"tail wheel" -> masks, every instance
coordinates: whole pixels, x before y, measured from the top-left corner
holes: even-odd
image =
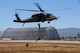
[[[25,23],[24,22],[22,26],[24,26]]]

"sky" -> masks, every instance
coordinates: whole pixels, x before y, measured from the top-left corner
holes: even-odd
[[[15,14],[15,9],[37,9],[38,11],[38,8],[33,4],[35,3],[39,3],[39,5],[40,5],[42,9],[44,9],[46,13],[50,13],[56,16],[57,17],[61,17],[57,19],[59,20],[54,20],[50,22],[50,24],[47,23],[47,21],[43,23],[41,22],[40,21],[41,27],[45,27],[52,26],[58,29],[63,28],[80,28],[80,0],[0,0],[0,31],[3,31],[8,28],[25,28],[38,27],[38,24],[37,26],[38,23],[26,23],[23,27],[22,25],[24,24],[20,23],[16,23],[12,21],[15,19],[16,19]],[[28,17],[32,17],[30,16],[36,13],[39,13],[37,12],[22,11],[17,11],[17,12],[22,20],[25,19],[30,18]],[[54,10],[52,11],[46,11],[48,10]],[[69,8],[71,9],[68,9]],[[61,9],[63,10],[60,10]]]

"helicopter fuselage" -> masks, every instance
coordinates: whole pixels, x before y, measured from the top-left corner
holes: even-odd
[[[32,18],[29,18],[22,20],[19,18],[18,14],[15,14],[15,15],[17,19],[18,20],[14,20],[14,22],[26,23],[29,22],[41,22],[48,21],[48,23],[51,21],[56,19],[57,21],[57,17],[49,13],[37,13],[39,14],[34,14],[30,17]]]

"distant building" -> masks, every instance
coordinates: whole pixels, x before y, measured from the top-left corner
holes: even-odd
[[[41,27],[40,30],[37,28],[9,28],[5,30],[2,36],[2,38],[10,38],[12,40],[56,40],[60,39],[59,35],[57,31],[54,27],[48,26],[50,27]]]
[[[80,31],[77,35],[77,38],[80,42]]]
[[[80,38],[80,33],[79,34],[78,32],[77,37]]]
[[[0,35],[0,40],[2,40],[2,37]]]
[[[2,38],[2,40],[11,40],[11,38]]]

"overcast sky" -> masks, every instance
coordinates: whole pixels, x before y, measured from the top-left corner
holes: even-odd
[[[14,23],[13,20],[16,19],[14,15],[15,15],[15,9],[37,9],[38,11],[38,8],[33,4],[35,3],[39,3],[39,4],[43,10],[44,9],[47,13],[50,13],[58,17],[61,17],[57,19],[59,20],[57,20],[51,21],[49,25],[47,22],[42,23],[41,21],[40,23],[42,28],[43,27],[52,26],[58,29],[59,28],[80,28],[80,1],[78,0],[0,0],[0,31],[4,30],[8,28],[27,28],[34,27],[38,27],[37,24],[39,23],[26,23],[25,26],[22,26],[22,23]],[[31,15],[37,13],[37,12],[22,11],[18,11],[19,15],[21,19],[25,19],[31,17]],[[71,9],[65,10],[63,10],[68,8],[72,8]],[[62,10],[56,10],[58,9],[64,9]],[[48,10],[54,10],[52,11],[46,11]]]

